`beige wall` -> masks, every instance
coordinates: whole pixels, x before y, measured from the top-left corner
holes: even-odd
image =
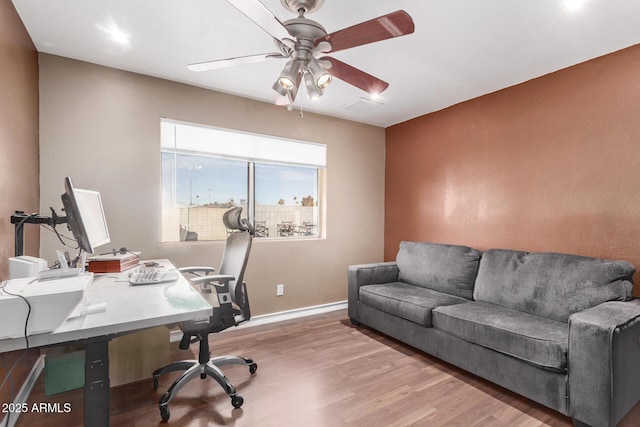
[[[385,258],[394,259],[400,240],[424,240],[473,246],[482,249],[494,247],[536,251],[555,251],[626,260],[640,268],[640,119],[640,44],[624,50],[388,128],[387,133]],[[640,296],[640,273],[635,274],[635,294]]]
[[[101,191],[113,242],[107,248],[123,246],[142,251],[146,258],[169,258],[178,266],[194,264],[218,264],[223,248],[222,242],[160,245],[160,117],[323,143],[327,144],[327,236],[325,240],[299,241],[255,241],[246,275],[253,313],[261,314],[346,300],[346,269],[349,264],[383,260],[384,162],[385,129],[308,113],[302,118],[284,108],[177,83],[40,53],[40,95],[41,209],[59,208],[64,176],[71,176],[77,187]],[[43,233],[41,240],[41,256],[52,260],[59,245],[50,233]],[[279,282],[285,284],[285,296],[275,297],[276,286]]]

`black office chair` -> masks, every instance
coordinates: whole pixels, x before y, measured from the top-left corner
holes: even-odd
[[[211,293],[213,288],[216,292],[220,307],[213,307],[213,314],[208,321],[181,323],[179,326],[183,333],[179,348],[184,350],[188,349],[191,343],[199,342],[199,359],[175,362],[153,372],[154,390],[158,388],[159,376],[169,372],[185,371],[160,398],[159,407],[162,419],[166,422],[170,416],[168,405],[180,389],[192,379],[199,375],[202,380],[209,376],[216,380],[230,397],[232,405],[236,408],[240,408],[244,401],[219,367],[234,364],[248,365],[251,375],[257,371],[257,364],[250,359],[238,356],[223,356],[210,358],[208,335],[235,326],[250,319],[250,310],[246,287],[243,277],[250,251],[254,231],[252,226],[245,220],[240,218],[242,208],[236,207],[225,212],[223,219],[225,226],[232,230],[227,239],[219,274],[215,275],[212,267],[189,267],[178,269],[182,272],[193,274],[192,282],[200,285],[203,292]]]

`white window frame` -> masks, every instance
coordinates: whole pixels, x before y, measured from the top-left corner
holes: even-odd
[[[299,140],[190,123],[161,117],[161,152],[166,153],[213,157],[223,159],[244,161],[248,163],[248,192],[246,216],[251,223],[255,222],[255,163],[277,165],[310,167],[318,170],[318,217],[317,232],[313,238],[326,238],[325,230],[326,168],[326,144]],[[265,239],[270,240],[283,240],[282,237],[273,236]],[[300,237],[287,238],[308,240],[309,237]]]

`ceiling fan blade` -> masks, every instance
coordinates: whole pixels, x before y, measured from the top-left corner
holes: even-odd
[[[284,38],[291,38],[291,36],[280,20],[279,20],[258,0],[227,0],[227,1],[275,39],[280,40]]]
[[[192,71],[198,72],[224,68],[239,65],[251,63],[261,62],[271,58],[284,58],[284,56],[279,53],[272,53],[268,54],[262,54],[237,57],[191,64],[186,67]]]
[[[314,42],[315,46],[324,41],[329,42],[332,47],[330,52],[334,52],[379,41],[414,33],[414,23],[410,15],[402,10],[395,12],[367,21],[355,25],[318,38]]]
[[[332,76],[361,89],[370,94],[379,94],[386,90],[389,85],[388,83],[334,58],[328,57],[323,57],[319,60],[331,62],[331,67],[327,69]]]

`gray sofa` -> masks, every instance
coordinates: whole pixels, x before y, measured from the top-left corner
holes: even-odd
[[[349,266],[348,272],[348,313],[352,323],[365,325],[571,417],[577,426],[614,427],[640,398],[640,300],[632,297],[634,267],[631,263],[556,253],[535,253],[498,249],[480,251],[469,247],[421,242],[402,242],[395,262]]]

